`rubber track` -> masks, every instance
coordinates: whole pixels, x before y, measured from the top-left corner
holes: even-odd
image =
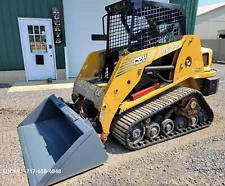
[[[205,128],[209,126],[213,120],[213,113],[211,109],[200,92],[194,89],[183,87],[175,87],[167,91],[166,91],[160,95],[134,107],[134,108],[128,110],[121,114],[116,115],[112,122],[111,128],[111,132],[112,136],[122,144],[129,149],[133,150],[137,150],[162,142],[199,130]],[[128,136],[129,130],[134,125],[158,113],[171,106],[179,101],[183,99],[188,96],[195,96],[198,100],[200,105],[204,110],[208,112],[209,116],[209,120],[203,123],[199,123],[196,127],[189,127],[185,129],[181,132],[174,131],[174,132],[167,136],[161,135],[154,139],[145,139],[137,144],[130,144],[126,139],[127,134]]]

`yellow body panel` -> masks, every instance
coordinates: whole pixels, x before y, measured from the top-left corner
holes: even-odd
[[[116,113],[121,113],[175,86],[184,86],[196,89],[199,89],[198,85],[195,79],[204,78],[215,76],[216,72],[211,70],[211,60],[206,68],[204,65],[202,55],[204,53],[208,53],[210,60],[212,56],[212,51],[209,49],[201,48],[200,38],[196,35],[189,35],[187,36],[183,36],[182,40],[168,44],[139,51],[127,54],[121,57],[117,63],[109,81],[107,84],[101,84],[95,86],[100,86],[104,85],[104,95],[101,99],[101,104],[98,104],[97,108],[100,113],[99,117],[102,127],[102,138],[107,137],[110,131],[110,125]],[[173,83],[166,85],[162,84],[159,88],[144,96],[136,100],[126,99],[128,95],[139,82],[146,66],[150,65],[154,61],[174,51],[176,51],[172,64],[175,66],[174,74],[170,74],[171,79],[173,76]],[[99,59],[98,57],[100,52],[95,52],[89,55],[84,65],[78,78],[78,80],[87,78],[88,77],[93,77],[95,73],[99,71],[100,66],[98,64]],[[135,64],[135,59],[143,55],[147,56],[145,62],[139,64]]]
[[[95,74],[99,71],[100,67],[99,56],[103,51],[95,51],[97,52],[93,52],[89,54],[84,64],[83,65],[82,70],[81,70],[79,75],[78,75],[77,79],[81,79],[86,80],[84,79],[89,79],[93,78]]]

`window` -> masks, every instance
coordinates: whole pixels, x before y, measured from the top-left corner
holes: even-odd
[[[28,31],[29,37],[30,49],[31,53],[47,53],[47,44],[46,37],[45,26],[39,25],[28,25]]]

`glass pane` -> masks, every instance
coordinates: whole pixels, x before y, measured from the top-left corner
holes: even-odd
[[[29,34],[33,34],[33,26],[32,25],[28,25],[28,32]]]
[[[34,41],[34,36],[31,36],[30,34],[29,38],[30,44],[36,41]]]
[[[41,42],[42,42],[46,43],[46,36],[41,36]]]
[[[40,26],[40,34],[45,35],[45,26]]]
[[[36,34],[40,34],[39,27],[40,26],[34,26],[35,35]]]
[[[42,47],[42,51],[43,53],[47,53],[47,46],[45,45],[40,46]]]
[[[35,35],[35,41],[37,42],[41,42],[41,36],[39,35]]]
[[[31,53],[35,53],[36,51],[36,47],[33,43],[31,46],[30,44]]]
[[[40,43],[36,43],[36,52],[39,52],[40,54],[41,50],[41,43],[39,42]]]

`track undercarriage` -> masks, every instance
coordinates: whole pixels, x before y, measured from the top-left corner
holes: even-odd
[[[111,126],[111,132],[112,136],[122,144],[129,149],[134,150],[140,149],[174,138],[208,127],[211,123],[213,119],[213,113],[211,109],[205,100],[202,94],[198,91],[190,88],[180,87],[175,87],[158,96],[131,109],[121,114],[115,116]]]

